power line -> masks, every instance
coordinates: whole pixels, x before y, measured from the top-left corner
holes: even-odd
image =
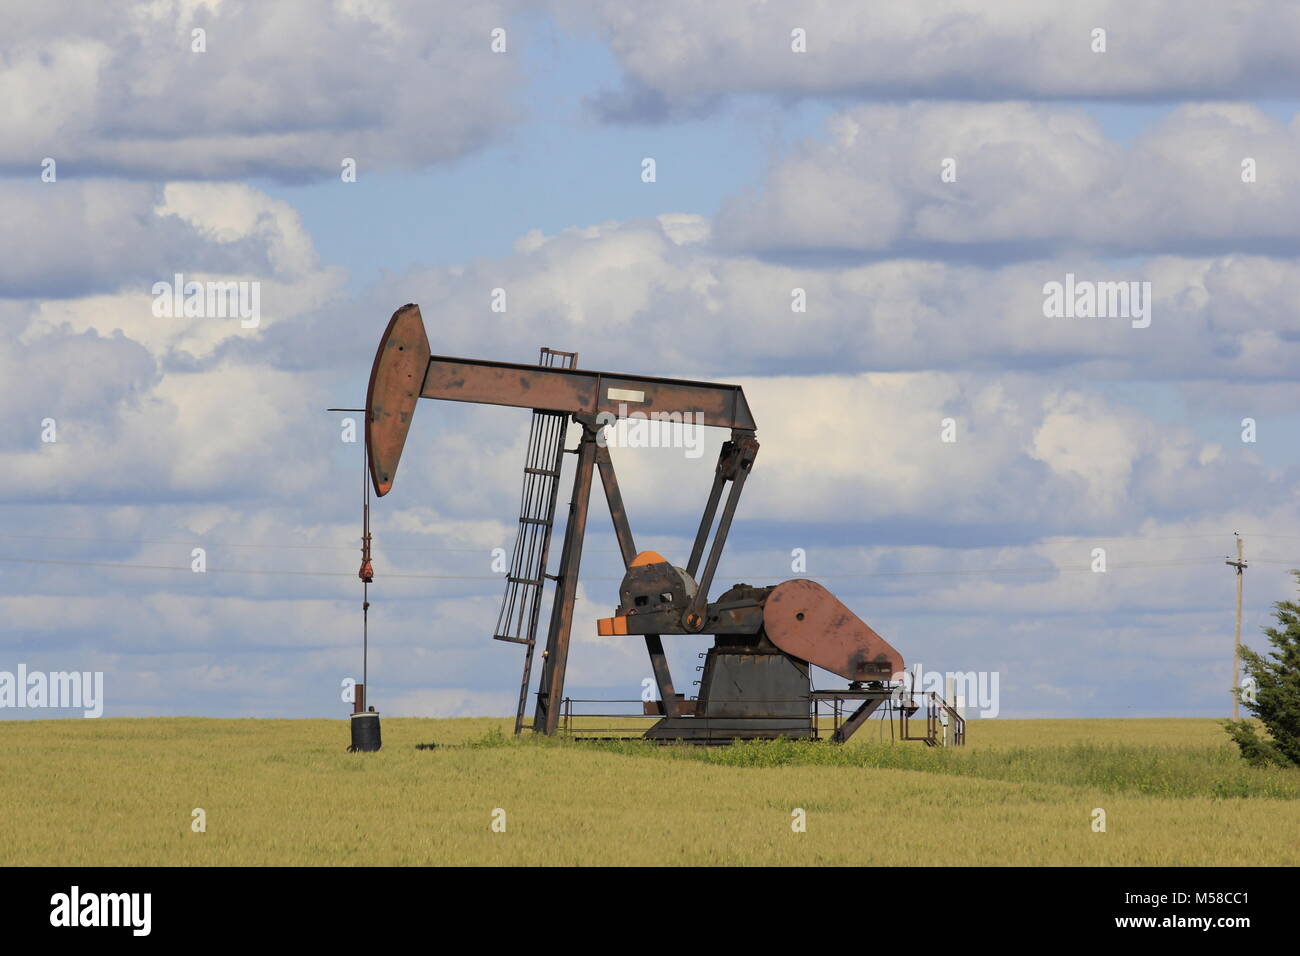
[[[1018,547],[1023,548],[1068,542],[1163,541],[1221,538],[1221,533],[1159,536],[1084,536],[1072,537],[1050,536],[1022,544],[990,544],[956,549],[974,551]],[[0,539],[39,541],[68,541],[185,547],[191,547],[203,539],[201,535],[187,541],[152,539],[134,539],[88,536],[0,534]],[[359,545],[319,545],[282,543],[268,544],[216,542],[207,547],[238,549],[281,550],[356,551]],[[392,553],[480,553],[491,548],[479,547],[411,547],[385,546],[384,551]],[[887,546],[841,545],[826,545],[827,550],[884,548],[888,550],[950,549],[940,545],[908,544]],[[790,547],[728,547],[728,552],[757,553],[788,553]],[[1300,540],[1300,535],[1272,535],[1258,534],[1253,537]],[[584,549],[586,553],[620,553],[617,548],[607,549]]]
[[[0,539],[73,541],[187,547],[191,547],[201,540],[199,536],[189,541],[173,541],[153,539],[128,539],[79,536],[29,535],[0,534]],[[208,544],[208,547],[240,549],[284,550],[319,550],[328,551],[339,550],[356,551],[360,544],[346,545],[262,544],[228,543]],[[419,551],[482,552],[484,548],[388,548],[389,551]]]
[[[340,572],[284,569],[260,569],[206,568],[204,572],[194,572],[191,566],[152,565],[129,563],[20,558],[0,556],[0,562],[42,565],[50,565],[149,570],[182,571],[192,573],[206,573],[227,574],[355,577],[356,572]],[[499,575],[473,576],[442,575],[399,573],[388,573],[383,577],[405,579],[488,580],[499,580]]]
[[[287,576],[353,577],[355,572],[275,569],[207,568],[205,572],[194,572],[192,567],[114,562],[40,559],[0,556],[0,562],[20,564],[89,567],[132,570],[151,570],[199,573]],[[859,579],[946,576],[1064,573],[1095,573],[1090,565],[1076,566],[1043,566],[999,568],[897,571],[817,574],[817,579]],[[1161,568],[1217,563],[1219,558],[1195,558],[1163,561],[1112,563],[1107,568],[1117,570]],[[505,574],[465,575],[402,573],[386,573],[380,578],[419,580],[458,580],[503,581]],[[765,573],[750,574],[733,572],[722,576],[737,579],[761,579],[772,575]],[[622,576],[585,576],[584,581],[622,581]]]

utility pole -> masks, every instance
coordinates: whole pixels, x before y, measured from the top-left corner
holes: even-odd
[[[1228,558],[1224,563],[1236,569],[1237,581],[1236,613],[1235,618],[1233,684],[1232,692],[1233,702],[1233,720],[1239,720],[1239,706],[1241,626],[1243,594],[1244,571],[1248,564],[1243,557],[1243,538],[1235,531],[1237,556],[1236,562]]]

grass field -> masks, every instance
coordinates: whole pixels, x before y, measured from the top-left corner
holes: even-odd
[[[1216,720],[972,720],[968,748],[943,751],[877,742],[874,724],[847,747],[785,743],[702,749],[509,738],[506,720],[384,719],[382,753],[348,754],[348,722],[170,718],[0,722],[0,863],[7,865],[350,865],[354,864],[857,865],[958,864],[995,865],[1295,865],[1300,862],[1300,772],[1249,768],[1235,755]],[[793,809],[806,810],[806,833],[791,830]],[[206,813],[206,833],[191,830],[194,808]],[[1106,813],[1106,832],[1092,830],[1093,809]],[[490,827],[497,808],[505,810],[505,833]]]

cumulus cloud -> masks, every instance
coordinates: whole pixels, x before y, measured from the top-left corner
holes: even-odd
[[[82,325],[75,317],[62,315],[69,302],[99,296],[84,323],[108,331],[120,326],[138,338],[184,337],[152,317],[153,283],[172,280],[178,272],[193,280],[256,278],[298,295],[297,307],[312,306],[343,283],[344,269],[323,267],[294,207],[247,185],[230,183],[175,183],[149,185],[99,179],[34,185],[0,180],[0,203],[26,228],[9,230],[0,236],[0,298],[30,299],[48,309],[47,319]],[[271,313],[288,311],[269,288],[263,301]],[[211,327],[204,329],[198,351],[207,351],[219,338]]]
[[[1296,198],[1281,172],[1296,149],[1295,130],[1250,107],[1224,102],[1183,107],[1131,143],[1112,142],[1085,112],[1020,103],[844,107],[829,134],[779,159],[754,191],[726,199],[716,220],[681,212],[525,233],[509,253],[448,266],[414,268],[352,296],[291,205],[235,178],[333,178],[344,155],[369,168],[423,168],[495,140],[515,122],[518,58],[491,55],[488,34],[516,11],[512,3],[458,7],[350,0],[325,8],[195,0],[108,13],[98,4],[23,7],[0,42],[0,95],[13,104],[0,154],[0,202],[20,228],[0,236],[0,495],[10,506],[0,540],[0,653],[34,667],[108,670],[108,713],[343,714],[339,683],[359,670],[358,502],[361,451],[324,407],[357,403],[383,322],[404,301],[421,302],[435,352],[531,362],[539,345],[579,350],[584,367],[741,382],[763,442],[716,585],[796,577],[789,551],[915,662],[1004,672],[1005,713],[1117,710],[1141,687],[1215,701],[1228,678],[1215,615],[1229,530],[1300,535],[1293,469],[1196,419],[1219,405],[1282,418],[1295,412]],[[1297,67],[1279,54],[1293,13],[1269,10],[1269,30],[1212,9],[1191,17],[1104,3],[1048,12],[1036,4],[952,4],[927,9],[804,5],[795,24],[770,5],[665,5],[651,18],[603,3],[568,8],[576,24],[591,15],[627,74],[627,89],[596,98],[606,118],[661,118],[702,110],[731,93],[909,99],[1237,97],[1294,90]],[[491,550],[511,546],[528,412],[422,402],[393,493],[374,506],[379,581],[372,593],[372,699],[388,714],[455,715],[513,710],[520,649],[489,640],[502,589]],[[676,448],[612,450],[639,543],[684,562],[723,434],[709,434],[696,457]],[[575,625],[570,686],[635,698],[648,668],[639,642],[596,638],[591,622],[611,609],[621,568],[597,487]],[[1044,317],[1043,285],[1065,277],[1151,281],[1153,323]],[[155,316],[151,286],[180,272],[186,279],[259,281],[262,322]],[[1284,538],[1251,543],[1261,592],[1286,594]],[[669,642],[679,682],[689,678],[699,637]],[[809,54],[788,52],[792,27],[808,29]],[[43,156],[58,158],[58,182],[36,180]],[[1106,55],[1087,49],[1096,24],[1110,31]],[[940,184],[940,159],[957,159],[958,181]],[[1108,547],[1109,572],[1088,569],[1097,544]],[[1240,182],[1242,157],[1258,160],[1258,183]],[[191,548],[206,549],[209,573],[190,572]],[[194,27],[207,30],[207,53],[189,52]],[[45,418],[57,421],[58,442],[40,441]]]
[[[527,235],[512,255],[441,268],[411,270],[372,292],[361,309],[377,325],[404,301],[421,302],[435,353],[533,361],[538,344],[578,351],[586,368],[713,378],[755,374],[953,369],[1024,370],[1068,368],[1103,378],[1233,379],[1246,374],[1265,381],[1286,379],[1299,358],[1289,287],[1300,278],[1296,259],[1232,254],[1213,257],[1155,256],[1121,263],[1096,256],[1068,255],[991,266],[909,258],[833,266],[795,265],[735,254],[708,241],[707,221],[677,216],[668,221],[640,220]],[[1044,284],[1064,281],[1068,272],[1088,281],[1151,282],[1152,323],[1138,330],[1128,318],[1051,318],[1044,316]],[[346,316],[323,312],[315,320],[330,327],[313,333],[318,361],[355,361],[350,337],[356,330],[355,308]],[[296,360],[297,344],[273,333],[267,341],[282,361]],[[492,289],[506,290],[507,311],[492,312]],[[796,290],[803,290],[807,311],[794,311]]]
[[[1038,257],[1054,251],[1129,256],[1153,252],[1199,254],[1233,251],[1294,255],[1300,248],[1300,190],[1285,172],[1300,143],[1300,126],[1285,124],[1243,103],[1181,106],[1130,144],[1108,139],[1095,119],[1082,110],[1014,103],[985,104],[915,103],[905,106],[861,106],[833,116],[827,141],[815,140],[776,162],[759,188],[725,201],[715,231],[723,246],[757,253],[847,252],[876,257],[919,255],[991,260]],[[1252,182],[1243,182],[1243,162],[1250,160]]]
[[[1019,0],[991,4],[970,0],[917,4],[863,5],[820,0],[794,5],[756,4],[735,0],[706,4],[677,0],[657,5],[653,18],[614,0],[589,0],[576,7],[567,3],[552,5],[576,29],[594,27],[619,61],[625,85],[592,98],[597,114],[612,120],[664,120],[696,112],[727,95],[758,93],[781,97],[1000,99],[1072,98],[1134,100],[1294,95],[1300,88],[1300,77],[1290,40],[1300,29],[1300,12],[1258,0],[1231,6],[1196,6],[1172,0],[1135,6],[1122,0],[1094,0],[1062,6]],[[806,53],[792,53],[792,30],[806,31]],[[1093,52],[1093,30],[1106,29],[1106,53]]]
[[[211,273],[269,268],[264,240],[252,234],[220,243],[204,236],[194,222],[166,212],[164,187],[102,180],[43,183],[0,181],[0,204],[17,227],[0,232],[0,297],[65,299],[97,292],[114,291],[132,283],[146,284],[178,268],[199,268]]]
[[[807,548],[811,574],[923,663],[1004,668],[1008,713],[1061,712],[1050,689],[1114,676],[1082,649],[1044,655],[1043,636],[1099,651],[1105,614],[1141,607],[1159,623],[1150,654],[1187,637],[1168,617],[1213,590],[1200,566],[1178,572],[1176,588],[1151,592],[1171,572],[1125,567],[1172,554],[1119,544],[1109,577],[1080,572],[1092,549],[1042,540],[1045,535],[1150,537],[1194,514],[1193,533],[1208,534],[1243,516],[1223,514],[1222,502],[1247,485],[1270,530],[1300,529],[1286,473],[1261,469],[1248,447],[1222,445],[1158,421],[1099,382],[1062,382],[1031,367],[1112,363],[1115,378],[1189,370],[1189,357],[1237,348],[1265,316],[1271,347],[1240,351],[1247,368],[1283,370],[1289,261],[1258,257],[1156,258],[1146,264],[1176,322],[1160,311],[1151,329],[1043,323],[1040,282],[1062,263],[1019,263],[994,269],[909,260],[833,269],[795,268],[718,250],[706,219],[682,215],[524,235],[511,255],[452,268],[415,270],[356,303],[337,293],[291,209],[243,187],[169,186],[151,199],[154,220],[181,220],[200,247],[251,243],[267,281],[313,292],[317,303],[246,333],[235,324],[206,339],[199,319],[162,332],[118,303],[119,292],[36,304],[10,299],[0,310],[14,332],[6,359],[13,370],[85,351],[65,395],[54,375],[27,386],[6,374],[7,399],[29,424],[5,454],[6,499],[56,505],[63,534],[161,544],[41,541],[36,557],[158,565],[178,571],[3,564],[0,585],[11,650],[43,645],[31,666],[63,667],[70,655],[113,675],[109,713],[168,713],[200,700],[205,712],[293,714],[340,712],[339,682],[357,671],[354,549],[359,448],[340,443],[337,420],[321,414],[340,382],[367,367],[375,338],[395,303],[422,300],[436,351],[529,361],[538,343],[579,348],[588,367],[736,380],[746,387],[764,443],[719,580],[773,583],[791,576],[789,548]],[[391,714],[509,712],[519,656],[489,638],[501,591],[491,572],[491,548],[510,546],[527,417],[523,411],[426,402],[418,410],[396,489],[375,508],[380,577],[372,662],[374,699]],[[640,543],[683,561],[722,435],[711,435],[697,459],[677,448],[613,450]],[[594,638],[589,623],[613,606],[619,569],[597,489],[575,638],[571,688],[636,697],[646,666],[637,644]],[[68,440],[51,449],[36,442],[44,408],[56,406]],[[986,646],[1005,614],[1021,616],[1014,641]],[[696,640],[671,646],[675,669],[689,674]],[[190,546],[207,547],[212,574],[188,573]],[[49,513],[14,524],[14,533],[49,531]],[[793,285],[810,290],[810,312],[789,312]],[[490,312],[490,291],[507,288],[508,312]],[[978,573],[989,568],[1042,568],[1008,578]],[[323,571],[322,577],[252,573],[259,569]],[[943,418],[956,420],[958,442],[941,442]],[[1023,326],[1008,321],[1006,303],[1023,305]],[[1059,623],[1063,607],[1088,619]],[[1014,374],[1015,355],[1034,360]]]
[[[0,146],[0,171],[38,175],[42,157],[54,157],[63,176],[112,175],[165,178],[224,179],[258,176],[295,181],[339,176],[342,159],[354,158],[359,169],[414,168],[458,157],[495,139],[515,122],[519,58],[491,52],[491,31],[506,24],[516,4],[506,0],[472,4],[402,0],[355,0],[325,5],[303,0],[287,0],[271,6],[247,0],[173,0],[132,6],[128,12],[94,1],[9,11],[0,45],[0,99],[8,106]],[[193,52],[193,30],[206,30],[206,51]]]
[[[156,188],[100,182],[46,186],[54,202],[42,208],[35,253],[25,259],[20,239],[10,237],[15,254],[6,265],[32,283],[55,282],[68,271],[104,290],[82,295],[78,283],[62,284],[63,297],[8,300],[0,311],[5,336],[0,345],[0,397],[14,424],[0,439],[5,494],[13,501],[148,494],[169,497],[203,494],[227,497],[250,485],[275,455],[304,450],[301,430],[287,410],[327,405],[321,382],[306,372],[272,368],[255,343],[276,323],[292,325],[322,303],[339,298],[344,273],[321,265],[295,211],[288,204],[239,184],[178,183]],[[158,315],[153,283],[173,283],[178,272],[185,281],[240,281],[258,284],[262,314],[253,326],[237,317]],[[125,235],[115,236],[101,214],[108,208],[123,219]],[[300,488],[306,474],[290,470],[281,484]],[[40,440],[46,420],[53,421],[55,441]],[[243,353],[218,354],[233,341],[245,346]],[[107,239],[85,233],[89,220]]]
[[[866,374],[809,378],[767,377],[745,383],[764,445],[746,505],[749,514],[796,523],[851,521],[877,526],[895,525],[914,542],[942,527],[953,537],[996,538],[1028,534],[1109,533],[1137,527],[1145,517],[1190,513],[1208,507],[1242,481],[1253,481],[1259,506],[1279,506],[1291,498],[1284,481],[1261,482],[1254,455],[1201,439],[1186,428],[1159,425],[1137,410],[1107,397],[1105,388],[1065,387],[1038,376],[1001,376],[995,381],[969,374]],[[944,441],[944,419],[952,419],[951,441]]]

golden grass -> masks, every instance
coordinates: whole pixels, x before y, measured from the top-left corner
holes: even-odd
[[[809,747],[755,748],[751,754],[567,742],[515,742],[484,736],[507,720],[384,719],[382,753],[348,754],[346,722],[170,718],[0,722],[0,754],[7,772],[0,781],[0,863],[8,865],[332,865],[375,864],[834,865],[838,864],[1295,865],[1300,859],[1300,788],[1286,771],[1256,771],[1236,761],[1214,720],[972,721],[968,751],[939,754],[912,743],[883,750],[866,731],[840,757]],[[807,833],[791,832],[792,809],[807,810]],[[191,832],[191,810],[206,810],[207,833]],[[1107,833],[1092,832],[1091,811],[1106,810]],[[495,808],[506,810],[506,833],[490,829]],[[910,761],[918,770],[878,764]]]

